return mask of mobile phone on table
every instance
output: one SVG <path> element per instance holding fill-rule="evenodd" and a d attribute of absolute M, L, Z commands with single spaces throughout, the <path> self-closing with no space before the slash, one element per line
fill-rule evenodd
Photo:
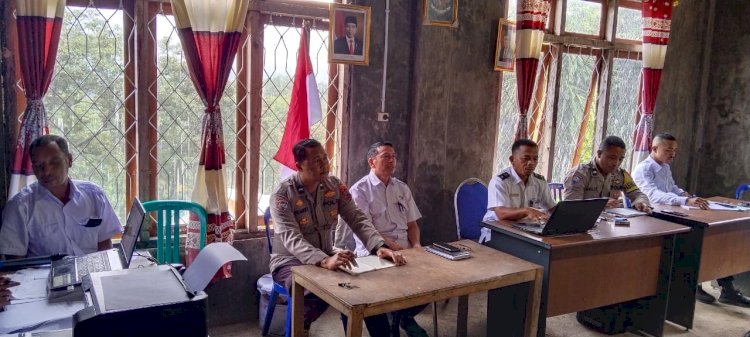
<path fill-rule="evenodd" d="M 685 213 L 677 211 L 667 210 L 661 210 L 662 213 L 678 216 L 682 217 L 686 217 L 689 216 Z"/>
<path fill-rule="evenodd" d="M 460 249 L 454 246 L 447 243 L 441 242 L 435 242 L 437 243 L 433 243 L 433 245 L 439 248 L 449 252 L 458 252 L 461 250 Z"/>

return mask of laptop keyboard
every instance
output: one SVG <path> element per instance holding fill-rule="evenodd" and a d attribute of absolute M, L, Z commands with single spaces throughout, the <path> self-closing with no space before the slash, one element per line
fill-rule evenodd
<path fill-rule="evenodd" d="M 91 254 L 78 259 L 77 264 L 77 268 L 79 279 L 81 279 L 86 275 L 92 272 L 105 271 L 109 271 L 111 268 L 109 263 L 108 254 Z"/>

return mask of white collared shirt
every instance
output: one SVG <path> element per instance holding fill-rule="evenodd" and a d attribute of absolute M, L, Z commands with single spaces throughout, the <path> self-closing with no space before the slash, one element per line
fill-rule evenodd
<path fill-rule="evenodd" d="M 492 178 L 488 186 L 488 200 L 487 211 L 483 220 L 498 220 L 493 208 L 498 207 L 509 207 L 514 208 L 531 207 L 539 209 L 547 210 L 555 206 L 556 202 L 552 198 L 546 181 L 533 173 L 525 185 L 521 179 L 512 167 L 507 167 L 501 171 L 498 175 Z"/>
<path fill-rule="evenodd" d="M 633 179 L 641 191 L 646 194 L 651 203 L 655 204 L 672 205 L 685 205 L 689 197 L 681 196 L 685 191 L 678 187 L 673 179 L 669 164 L 658 164 L 650 155 L 638 164 L 633 172 Z"/>
<path fill-rule="evenodd" d="M 56 254 L 83 255 L 97 251 L 98 243 L 109 239 L 122 230 L 120 222 L 101 188 L 91 182 L 70 180 L 70 200 L 64 205 L 58 198 L 37 182 L 25 188 L 9 200 L 3 212 L 3 225 L 0 229 L 0 254 L 31 257 Z M 96 227 L 85 227 L 90 218 L 102 218 L 101 224 Z"/>
<path fill-rule="evenodd" d="M 390 238 L 403 247 L 410 248 L 407 234 L 408 224 L 421 218 L 421 214 L 416 206 L 409 187 L 403 182 L 394 177 L 390 178 L 388 185 L 384 184 L 372 171 L 367 175 L 363 177 L 350 188 L 350 192 L 355 203 L 371 221 L 376 229 L 382 236 Z M 365 256 L 371 254 L 355 234 L 354 236 L 356 256 Z M 339 224 L 340 228 L 349 226 Z M 344 244 L 336 246 L 350 246 Z"/>

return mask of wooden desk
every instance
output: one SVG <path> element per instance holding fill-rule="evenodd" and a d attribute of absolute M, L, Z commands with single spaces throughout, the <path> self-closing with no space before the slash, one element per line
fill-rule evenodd
<path fill-rule="evenodd" d="M 689 231 L 688 227 L 649 217 L 630 218 L 630 226 L 613 226 L 606 222 L 599 222 L 596 229 L 585 234 L 549 237 L 542 237 L 514 228 L 510 221 L 490 221 L 482 224 L 493 231 L 492 238 L 486 245 L 543 266 L 544 270 L 538 330 L 538 336 L 544 337 L 547 317 L 591 309 L 638 299 L 644 309 L 632 315 L 633 328 L 657 336 L 662 335 L 674 240 L 674 235 Z M 503 298 L 493 298 L 492 301 L 503 301 Z"/>
<path fill-rule="evenodd" d="M 692 232 L 676 236 L 675 260 L 668 304 L 667 319 L 686 328 L 692 328 L 695 306 L 695 290 L 698 283 L 732 275 L 750 270 L 750 212 L 746 212 L 692 209 L 687 210 L 677 206 L 655 206 L 653 216 L 691 227 Z M 722 197 L 713 197 L 708 200 L 729 203 L 737 203 L 741 201 Z M 685 213 L 687 218 L 660 212 L 662 210 L 670 210 Z"/>
<path fill-rule="evenodd" d="M 402 309 L 455 297 L 462 297 L 459 303 L 467 301 L 468 294 L 484 291 L 495 292 L 499 288 L 513 295 L 517 302 L 488 306 L 488 336 L 536 336 L 536 324 L 538 313 L 542 270 L 540 266 L 496 251 L 468 240 L 463 240 L 458 243 L 472 250 L 472 257 L 464 260 L 451 261 L 427 252 L 422 247 L 401 251 L 408 262 L 405 266 L 387 268 L 355 276 L 339 271 L 332 271 L 314 266 L 301 266 L 293 268 L 292 311 L 292 336 L 302 336 L 303 314 L 303 293 L 305 289 L 320 297 L 336 309 L 348 316 L 347 336 L 354 337 L 361 336 L 364 317 Z M 499 330 L 493 330 L 495 326 L 489 323 L 504 312 L 520 313 L 521 319 Z M 457 335 L 466 335 L 466 306 L 460 307 Z M 338 283 L 347 283 L 357 288 L 349 289 L 340 287 Z"/>

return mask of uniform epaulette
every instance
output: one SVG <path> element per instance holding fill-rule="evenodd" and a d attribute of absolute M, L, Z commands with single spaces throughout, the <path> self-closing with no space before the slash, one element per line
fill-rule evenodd
<path fill-rule="evenodd" d="M 542 175 L 537 173 L 533 173 L 533 176 L 542 180 L 545 180 L 546 182 L 546 178 Z"/>
<path fill-rule="evenodd" d="M 504 180 L 510 177 L 510 174 L 507 172 L 505 172 L 498 175 L 498 177 L 502 180 Z"/>

